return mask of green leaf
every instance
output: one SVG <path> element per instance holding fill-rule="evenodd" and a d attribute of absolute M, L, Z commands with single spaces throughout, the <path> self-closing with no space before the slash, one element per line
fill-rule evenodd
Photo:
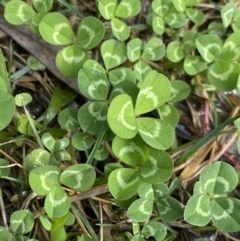
<path fill-rule="evenodd" d="M 24 168 L 29 171 L 30 171 L 36 167 L 44 166 L 49 164 L 50 158 L 50 153 L 48 151 L 41 149 L 35 149 L 31 151 L 31 153 L 26 156 L 24 160 Z"/>
<path fill-rule="evenodd" d="M 41 137 L 42 142 L 47 149 L 51 152 L 55 151 L 54 150 L 54 146 L 56 141 L 49 132 L 45 132 Z"/>
<path fill-rule="evenodd" d="M 67 137 L 63 137 L 65 138 L 62 138 L 56 141 L 54 145 L 53 150 L 55 152 L 62 150 L 63 150 L 68 146 L 70 142 L 68 138 Z"/>
<path fill-rule="evenodd" d="M 185 25 L 186 21 L 186 16 L 184 15 L 186 14 L 173 12 L 168 14 L 164 17 L 165 22 L 172 28 L 177 28 L 175 29 L 181 28 Z"/>
<path fill-rule="evenodd" d="M 78 241 L 94 241 L 94 239 L 93 239 L 88 236 L 84 234 L 83 235 L 82 234 L 80 238 L 78 238 Z"/>
<path fill-rule="evenodd" d="M 127 211 L 127 215 L 132 221 L 139 222 L 143 222 L 145 221 L 151 216 L 153 208 L 153 202 L 150 200 L 145 198 L 142 198 L 138 199 L 131 204 Z"/>
<path fill-rule="evenodd" d="M 32 2 L 34 7 L 37 11 L 39 13 L 46 13 L 50 11 L 52 7 L 53 3 L 53 0 L 33 0 Z"/>
<path fill-rule="evenodd" d="M 158 109 L 158 111 L 162 120 L 164 120 L 169 123 L 172 127 L 175 127 L 177 124 L 179 120 L 180 116 L 178 109 L 173 105 L 167 104 L 166 104 L 162 106 Z"/>
<path fill-rule="evenodd" d="M 109 85 L 108 80 L 106 74 L 102 71 L 98 70 L 95 66 L 99 64 L 97 62 L 93 63 L 90 67 L 87 61 L 79 72 L 78 77 L 78 85 L 80 90 L 84 95 L 90 99 L 97 100 L 106 100 L 108 93 Z M 85 66 L 87 63 L 87 67 Z"/>
<path fill-rule="evenodd" d="M 200 226 L 206 226 L 209 222 L 211 220 L 210 209 L 210 204 L 209 197 L 205 194 L 195 194 L 188 201 L 184 211 L 184 220 L 189 223 L 193 225 Z"/>
<path fill-rule="evenodd" d="M 70 207 L 71 204 L 70 199 L 66 192 L 58 185 L 55 185 L 47 195 L 44 203 L 44 207 L 46 211 L 46 212 L 50 218 L 59 218 L 63 216 L 69 211 Z"/>
<path fill-rule="evenodd" d="M 171 41 L 167 47 L 167 51 L 166 52 L 168 59 L 172 62 L 178 62 L 184 58 L 184 54 L 180 44 L 181 43 L 177 41 L 173 41 L 172 43 Z"/>
<path fill-rule="evenodd" d="M 170 2 L 172 2 L 175 8 L 178 12 L 183 13 L 185 9 L 185 0 L 173 0 Z"/>
<path fill-rule="evenodd" d="M 221 54 L 219 55 L 219 59 L 220 59 L 227 62 L 230 61 L 240 61 L 240 47 L 239 36 L 237 32 L 236 33 L 232 33 L 226 40 L 224 43 Z"/>
<path fill-rule="evenodd" d="M 105 32 L 105 27 L 103 23 L 98 19 L 94 17 L 90 16 L 89 16 L 82 19 L 78 29 L 77 36 L 77 43 L 82 49 L 87 50 L 93 49 L 95 47 L 101 42 L 104 36 Z"/>
<path fill-rule="evenodd" d="M 10 174 L 10 167 L 5 167 L 3 166 L 8 166 L 9 164 L 9 162 L 7 160 L 0 158 L 0 178 L 2 178 L 4 176 L 9 176 Z"/>
<path fill-rule="evenodd" d="M 191 53 L 195 48 L 195 40 L 196 38 L 199 34 L 194 31 L 189 31 L 187 32 L 186 32 L 183 38 L 183 49 L 185 56 Z"/>
<path fill-rule="evenodd" d="M 211 210 L 211 215 L 213 223 L 218 229 L 224 232 L 236 232 L 240 230 L 240 218 L 238 214 L 240 206 L 240 200 L 236 198 L 232 197 L 229 197 L 225 198 L 217 198 L 212 201 Z"/>
<path fill-rule="evenodd" d="M 145 46 L 141 57 L 148 60 L 155 61 L 159 60 L 163 58 L 165 54 L 165 44 L 163 44 L 162 40 L 158 38 L 154 37 L 150 39 Z"/>
<path fill-rule="evenodd" d="M 121 43 L 114 40 L 107 40 L 105 41 L 104 41 L 101 47 L 101 54 L 105 65 L 107 70 L 111 69 L 118 66 L 124 62 L 127 58 L 126 47 Z"/>
<path fill-rule="evenodd" d="M 132 97 L 133 105 L 135 105 L 137 97 L 139 90 L 139 89 L 136 84 L 128 80 L 125 81 L 122 81 L 116 85 L 115 85 L 113 90 L 111 92 L 109 99 L 109 101 L 111 101 L 117 96 L 121 94 L 126 94 Z"/>
<path fill-rule="evenodd" d="M 173 172 L 173 162 L 169 154 L 164 151 L 160 151 L 152 148 L 149 149 L 149 154 L 148 159 L 143 165 L 139 167 L 139 173 L 143 181 L 147 183 L 154 184 L 155 184 L 167 181 L 171 176 Z"/>
<path fill-rule="evenodd" d="M 135 84 L 136 82 L 136 78 L 135 74 L 132 69 L 125 67 L 121 67 L 112 70 L 108 72 L 109 76 L 109 79 L 112 85 L 115 86 L 119 83 L 123 81 L 129 81 Z"/>
<path fill-rule="evenodd" d="M 153 237 L 158 241 L 163 241 L 167 234 L 167 230 L 165 226 L 159 222 L 155 221 L 151 221 L 149 222 L 143 226 L 142 233 L 144 236 L 144 237 L 148 239 L 148 238 L 152 236 Z"/>
<path fill-rule="evenodd" d="M 222 47 L 222 43 L 221 39 L 217 36 L 212 34 L 204 34 L 206 35 L 202 35 L 196 38 L 195 43 L 196 41 L 196 46 L 198 50 L 205 62 L 210 63 L 214 61 L 218 56 L 221 51 Z"/>
<path fill-rule="evenodd" d="M 45 195 L 49 193 L 53 188 L 56 184 L 58 180 L 60 172 L 60 170 L 58 167 L 47 165 L 43 166 L 37 167 L 32 170 L 29 175 L 29 183 L 33 191 L 37 193 L 39 195 Z"/>
<path fill-rule="evenodd" d="M 40 215 L 39 219 L 45 230 L 46 229 L 48 231 L 50 231 L 52 227 L 52 224 L 48 217 L 45 215 Z"/>
<path fill-rule="evenodd" d="M 183 210 L 179 202 L 174 198 L 170 196 L 166 196 L 157 200 L 157 209 L 160 216 L 164 221 L 169 222 L 167 223 L 173 222 L 180 218 L 183 214 Z"/>
<path fill-rule="evenodd" d="M 121 20 L 117 18 L 112 18 L 111 21 L 111 28 L 115 37 L 120 41 L 124 41 L 128 39 L 130 35 L 130 30 L 127 24 Z"/>
<path fill-rule="evenodd" d="M 122 18 L 128 18 L 136 16 L 140 12 L 141 8 L 141 1 L 139 0 L 122 0 L 118 5 L 115 12 L 115 16 Z"/>
<path fill-rule="evenodd" d="M 19 93 L 21 94 L 17 94 L 15 97 L 15 102 L 16 106 L 20 107 L 24 106 L 28 104 L 32 101 L 32 96 L 28 93 Z"/>
<path fill-rule="evenodd" d="M 154 16 L 152 24 L 153 26 L 153 31 L 157 34 L 162 35 L 164 32 L 165 28 L 164 24 L 165 26 L 165 23 L 162 17 Z"/>
<path fill-rule="evenodd" d="M 94 134 L 98 135 L 102 127 L 106 121 L 107 119 L 107 113 L 108 107 L 106 103 L 104 102 L 88 102 L 81 106 L 81 107 L 78 112 L 78 119 L 80 126 L 84 132 L 86 132 L 90 134 Z"/>
<path fill-rule="evenodd" d="M 4 18 L 10 23 L 14 25 L 20 25 L 29 21 L 36 15 L 35 11 L 26 3 L 22 1 L 16 0 L 11 0 L 13 1 L 9 1 L 5 6 Z"/>
<path fill-rule="evenodd" d="M 108 182 L 109 190 L 115 199 L 122 200 L 126 200 L 133 196 L 137 191 L 141 183 L 141 181 L 135 170 L 126 168 L 119 168 L 113 171 L 112 171 L 110 175 L 109 174 Z"/>
<path fill-rule="evenodd" d="M 141 137 L 137 135 L 132 139 L 123 139 L 117 136 L 114 139 L 112 144 L 112 148 L 115 155 L 123 162 L 134 167 L 138 167 L 145 163 L 147 161 L 148 155 L 148 147 L 145 142 L 141 139 Z"/>
<path fill-rule="evenodd" d="M 134 62 L 140 58 L 141 54 L 142 44 L 142 40 L 138 38 L 135 38 L 131 40 L 127 43 L 127 53 L 128 59 L 132 62 Z"/>
<path fill-rule="evenodd" d="M 4 228 L 0 226 L 0 230 L 1 240 L 3 241 L 7 241 L 12 240 L 13 237 L 12 237 L 11 233 Z"/>
<path fill-rule="evenodd" d="M 30 55 L 27 59 L 27 66 L 31 69 L 36 71 L 41 70 L 45 70 L 46 67 L 36 58 L 34 56 Z"/>
<path fill-rule="evenodd" d="M 28 210 L 18 210 L 13 213 L 10 218 L 10 224 L 12 231 L 16 234 L 24 234 L 28 233 L 32 230 L 34 223 L 34 218 L 32 213 Z"/>
<path fill-rule="evenodd" d="M 109 152 L 107 148 L 106 149 L 106 145 L 102 144 L 98 149 L 95 154 L 94 157 L 96 160 L 101 161 L 106 160 L 109 154 Z"/>
<path fill-rule="evenodd" d="M 238 181 L 238 177 L 236 172 L 233 167 L 229 164 L 224 162 L 217 162 L 215 163 L 210 165 L 205 168 L 204 169 L 201 173 L 200 177 L 200 181 L 201 185 L 207 193 L 212 194 L 224 194 L 233 191 L 237 185 Z"/>
<path fill-rule="evenodd" d="M 77 116 L 78 112 L 76 109 L 77 108 L 70 107 L 68 108 L 66 108 L 59 113 L 58 118 L 58 122 L 61 126 L 63 128 L 68 129 L 66 130 L 76 132 L 78 129 L 79 125 L 77 120 Z"/>
<path fill-rule="evenodd" d="M 99 11 L 103 17 L 104 18 L 107 20 L 109 20 L 113 18 L 114 16 L 115 11 L 117 4 L 117 0 L 99 0 L 98 3 L 98 7 Z"/>
<path fill-rule="evenodd" d="M 138 118 L 137 121 L 137 125 L 138 131 L 140 135 L 147 144 L 154 148 L 158 150 L 165 150 L 167 149 L 173 144 L 174 140 L 174 132 L 173 128 L 170 124 L 163 120 L 154 119 L 152 118 L 145 117 L 143 118 Z"/>
<path fill-rule="evenodd" d="M 239 64 L 218 60 L 214 62 L 214 63 L 208 70 L 207 76 L 210 83 L 215 87 L 221 91 L 228 91 L 232 90 L 236 87 L 239 76 L 240 70 L 240 66 L 238 65 Z"/>
<path fill-rule="evenodd" d="M 133 104 L 132 100 L 130 96 L 126 94 L 121 94 L 114 98 L 109 107 L 107 117 L 108 122 L 109 126 L 113 132 L 117 135 L 122 138 L 129 139 L 134 137 L 137 133 L 136 121 L 133 108 Z"/>
<path fill-rule="evenodd" d="M 234 13 L 234 2 L 230 2 L 228 3 L 222 7 L 221 11 L 219 12 L 221 12 L 221 16 L 223 24 L 223 25 L 226 29 L 231 23 Z"/>
<path fill-rule="evenodd" d="M 184 69 L 188 75 L 194 75 L 206 69 L 207 65 L 205 61 L 199 56 L 194 56 L 188 55 L 184 60 Z"/>
<path fill-rule="evenodd" d="M 154 199 L 155 199 L 153 190 L 152 185 L 147 183 L 143 182 L 140 187 L 139 186 L 138 193 L 139 197 L 147 199 L 150 201 L 150 200 L 154 201 Z"/>
<path fill-rule="evenodd" d="M 57 226 L 58 225 L 53 225 L 52 229 L 50 231 L 50 238 L 51 240 L 64 241 L 66 240 L 66 235 L 65 228 Z"/>
<path fill-rule="evenodd" d="M 161 17 L 165 16 L 169 9 L 169 7 L 171 3 L 171 1 L 158 0 L 154 0 L 152 3 L 152 8 L 155 13 Z"/>
<path fill-rule="evenodd" d="M 168 98 L 168 102 L 178 102 L 182 100 L 186 99 L 186 98 L 190 93 L 190 88 L 188 84 L 183 81 L 179 80 L 173 80 L 169 83 L 171 83 L 171 95 L 169 99 Z"/>
<path fill-rule="evenodd" d="M 87 164 L 77 164 L 69 167 L 62 172 L 60 176 L 59 181 L 66 186 L 76 191 L 77 191 L 81 192 L 89 190 L 93 185 L 95 181 L 96 177 L 96 175 L 94 169 L 91 165 Z"/>
<path fill-rule="evenodd" d="M 169 191 L 167 185 L 164 183 L 159 183 L 157 184 L 153 184 L 152 186 L 154 194 L 155 199 L 158 200 L 168 195 L 169 193 Z"/>
<path fill-rule="evenodd" d="M 40 14 L 42 15 L 37 14 L 39 15 L 34 16 L 29 23 L 29 27 L 31 30 L 33 32 L 39 35 L 40 34 L 39 29 L 39 25 L 45 15 L 46 14 Z M 45 68 L 45 66 L 44 65 L 40 65 L 41 68 Z M 28 66 L 30 65 L 27 62 Z"/>
<path fill-rule="evenodd" d="M 65 45 L 72 44 L 74 40 L 74 34 L 71 26 L 67 18 L 61 14 L 56 12 L 52 12 L 45 15 L 45 16 L 42 20 L 39 26 L 39 30 L 41 35 L 43 39 L 51 44 L 56 45 Z"/>
<path fill-rule="evenodd" d="M 145 241 L 145 239 L 139 234 L 138 234 L 134 236 L 130 241 Z"/>
<path fill-rule="evenodd" d="M 141 82 L 145 79 L 149 72 L 152 70 L 150 66 L 144 62 L 142 61 L 137 62 L 134 66 L 134 71 L 137 79 Z"/>
<path fill-rule="evenodd" d="M 13 117 L 15 110 L 15 100 L 13 96 L 6 91 L 0 89 L 0 125 L 0 131 L 4 129 L 11 121 Z"/>
<path fill-rule="evenodd" d="M 74 135 L 72 137 L 72 143 L 73 147 L 77 149 L 78 150 L 83 150 L 81 151 L 88 150 L 95 142 L 95 140 L 90 134 L 77 132 L 78 133 L 74 133 Z"/>
<path fill-rule="evenodd" d="M 67 77 L 72 78 L 74 78 L 78 76 L 79 69 L 82 68 L 83 64 L 87 61 L 89 57 L 79 46 L 75 45 L 71 45 L 69 46 L 68 46 L 59 51 L 56 57 L 56 64 L 61 73 Z"/>
<path fill-rule="evenodd" d="M 204 15 L 203 12 L 197 9 L 193 8 L 187 8 L 185 11 L 190 20 L 194 22 L 196 24 L 200 24 L 202 23 L 204 19 Z"/>
<path fill-rule="evenodd" d="M 170 95 L 171 87 L 170 83 L 167 77 L 161 74 L 156 71 L 151 71 L 146 77 L 144 80 L 142 84 L 137 98 L 135 110 L 135 114 L 138 115 L 146 113 L 151 111 L 159 107 L 165 103 L 168 99 Z"/>
<path fill-rule="evenodd" d="M 11 93 L 11 89 L 10 82 L 8 77 L 8 73 L 6 68 L 5 59 L 2 52 L 1 47 L 0 50 L 0 90 L 8 92 L 10 95 Z"/>

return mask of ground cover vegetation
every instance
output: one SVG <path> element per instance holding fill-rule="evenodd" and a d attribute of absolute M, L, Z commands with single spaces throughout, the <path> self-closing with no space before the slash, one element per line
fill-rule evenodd
<path fill-rule="evenodd" d="M 142 1 L 138 0 L 59 1 L 47 0 L 6 0 L 1 2 L 0 28 L 5 34 L 6 44 L 0 44 L 0 173 L 1 241 L 14 241 L 116 240 L 142 241 L 147 240 L 205 240 L 203 233 L 210 231 L 214 239 L 235 240 L 240 230 L 240 194 L 238 189 L 239 179 L 240 125 L 239 110 L 240 78 L 240 14 L 239 1 L 165 0 Z M 31 78 L 42 83 L 31 83 Z M 52 51 L 44 53 L 46 46 Z M 41 107 L 40 113 L 34 112 Z"/>

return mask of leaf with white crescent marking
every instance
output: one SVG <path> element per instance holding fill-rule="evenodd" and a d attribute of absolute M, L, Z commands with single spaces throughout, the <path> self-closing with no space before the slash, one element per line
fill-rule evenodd
<path fill-rule="evenodd" d="M 127 24 L 121 20 L 117 18 L 113 18 L 112 20 L 111 18 L 111 28 L 114 35 L 119 41 L 124 41 L 128 39 L 130 35 L 130 30 Z"/>
<path fill-rule="evenodd" d="M 74 40 L 74 34 L 71 26 L 70 23 L 66 17 L 61 14 L 56 12 L 52 12 L 45 15 L 41 22 L 39 26 L 39 30 L 41 35 L 43 39 L 51 44 L 56 45 L 65 45 L 72 44 Z"/>
<path fill-rule="evenodd" d="M 122 0 L 118 5 L 115 12 L 115 16 L 122 18 L 128 18 L 136 16 L 140 11 L 141 9 L 141 1 L 139 0 Z"/>
<path fill-rule="evenodd" d="M 95 47 L 101 42 L 105 33 L 105 27 L 103 23 L 98 19 L 94 17 L 90 16 L 83 18 L 79 26 L 77 34 L 77 43 L 82 49 L 87 50 L 93 49 Z"/>
<path fill-rule="evenodd" d="M 103 17 L 107 20 L 109 20 L 113 18 L 114 16 L 115 11 L 117 4 L 117 0 L 99 0 L 98 3 L 98 7 L 99 11 Z"/>
<path fill-rule="evenodd" d="M 107 117 L 108 123 L 112 131 L 118 136 L 125 139 L 130 139 L 134 137 L 137 133 L 136 119 L 135 118 L 132 99 L 129 95 L 125 94 L 120 94 L 114 98 L 109 107 L 108 113 Z"/>
<path fill-rule="evenodd" d="M 135 114 L 138 115 L 146 113 L 151 111 L 159 107 L 165 103 L 168 99 L 170 96 L 171 91 L 171 87 L 170 82 L 167 77 L 153 70 L 153 71 L 149 72 L 142 84 L 137 98 L 135 109 Z"/>

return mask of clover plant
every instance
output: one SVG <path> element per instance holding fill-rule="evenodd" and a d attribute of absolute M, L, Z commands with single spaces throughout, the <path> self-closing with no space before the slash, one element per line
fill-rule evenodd
<path fill-rule="evenodd" d="M 11 77 L 6 68 L 2 51 L 0 51 L 0 131 L 13 125 L 24 140 L 30 144 L 21 166 L 25 170 L 20 172 L 19 177 L 22 182 L 21 191 L 36 195 L 30 201 L 37 210 L 38 215 L 34 217 L 30 206 L 14 212 L 10 218 L 10 231 L 0 226 L 1 240 L 35 240 L 24 236 L 32 231 L 36 218 L 49 235 L 51 240 L 69 240 L 72 234 L 79 241 L 101 239 L 90 226 L 88 220 L 77 208 L 70 194 L 79 195 L 94 190 L 101 184 L 107 185 L 110 193 L 118 209 L 124 209 L 132 227 L 131 233 L 126 234 L 127 240 L 138 241 L 149 240 L 150 236 L 158 241 L 174 239 L 176 235 L 170 223 L 181 220 L 195 226 L 203 226 L 212 225 L 221 232 L 233 232 L 240 231 L 240 219 L 238 214 L 240 200 L 230 195 L 239 182 L 235 169 L 225 162 L 218 161 L 204 168 L 200 174 L 199 180 L 194 185 L 193 196 L 189 193 L 189 200 L 185 203 L 174 196 L 179 190 L 183 192 L 182 182 L 177 179 L 174 166 L 178 165 L 168 153 L 174 152 L 175 139 L 175 128 L 179 120 L 180 116 L 175 104 L 186 99 L 191 91 L 189 83 L 202 82 L 202 86 L 211 86 L 207 91 L 226 91 L 239 90 L 240 52 L 239 30 L 240 26 L 240 11 L 232 0 L 217 10 L 221 16 L 222 23 L 212 21 L 203 31 L 201 27 L 206 25 L 206 17 L 198 5 L 203 0 L 155 0 L 149 3 L 146 19 L 146 23 L 136 24 L 131 21 L 144 11 L 140 0 L 96 0 L 97 16 L 85 16 L 67 3 L 63 4 L 80 17 L 79 25 L 75 28 L 63 11 L 59 11 L 52 0 L 32 0 L 32 7 L 24 1 L 10 0 L 5 4 L 4 17 L 10 23 L 16 25 L 28 24 L 30 29 L 49 44 L 61 47 L 56 56 L 56 65 L 63 75 L 76 82 L 84 101 L 78 108 L 67 105 L 77 96 L 72 92 L 63 91 L 58 85 L 55 90 L 47 110 L 36 120 L 31 117 L 28 107 L 33 98 L 27 93 L 21 93 L 13 97 L 10 82 Z M 10 161 L 0 158 L 0 178 L 11 179 Z M 100 161 L 115 159 L 112 163 L 104 164 L 103 172 L 97 172 L 93 164 L 94 159 Z M 66 226 L 75 227 L 77 223 L 87 227 L 84 231 L 68 234 Z M 85 153 L 86 159 L 79 162 L 74 154 L 80 152 Z M 51 121 L 56 117 L 59 127 L 51 128 Z M 46 67 L 37 63 L 37 70 L 42 70 Z M 234 123 L 239 133 L 239 118 Z M 29 59 L 27 64 L 36 63 L 36 59 Z M 240 151 L 240 138 L 238 138 L 238 150 Z M 99 58 L 95 58 L 94 51 L 99 54 Z M 68 100 L 64 100 L 63 93 L 68 96 Z"/>

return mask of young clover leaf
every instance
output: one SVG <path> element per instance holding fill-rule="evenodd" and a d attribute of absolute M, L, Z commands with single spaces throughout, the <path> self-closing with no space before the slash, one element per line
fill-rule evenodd
<path fill-rule="evenodd" d="M 115 12 L 115 16 L 122 18 L 128 18 L 136 16 L 140 12 L 141 8 L 141 1 L 139 0 L 121 0 L 117 7 Z"/>
<path fill-rule="evenodd" d="M 211 66 L 208 70 L 207 76 L 209 81 L 213 86 L 222 91 L 228 91 L 232 90 L 236 87 L 239 76 L 240 70 L 240 66 L 236 63 L 228 62 L 220 60 L 216 60 Z"/>
<path fill-rule="evenodd" d="M 206 69 L 207 65 L 207 64 L 203 59 L 202 57 L 198 56 L 194 56 L 188 55 L 184 60 L 184 70 L 185 70 L 187 74 L 191 75 L 195 75 L 200 72 Z"/>
<path fill-rule="evenodd" d="M 154 148 L 158 150 L 165 150 L 167 149 L 173 144 L 174 140 L 174 130 L 172 126 L 167 122 L 163 120 L 156 119 L 145 117 L 141 118 L 137 118 L 137 126 L 138 132 L 144 141 L 149 145 Z"/>
<path fill-rule="evenodd" d="M 33 191 L 37 193 L 39 195 L 45 195 L 49 193 L 56 184 L 58 181 L 60 173 L 60 169 L 58 167 L 47 165 L 43 166 L 37 167 L 32 170 L 29 175 L 29 183 Z"/>
<path fill-rule="evenodd" d="M 165 22 L 172 28 L 177 28 L 175 29 L 181 28 L 185 25 L 186 21 L 186 18 L 185 14 L 182 13 L 172 12 L 168 14 L 164 17 Z"/>
<path fill-rule="evenodd" d="M 219 12 L 221 12 L 221 16 L 223 24 L 224 27 L 226 28 L 231 24 L 233 16 L 234 16 L 234 2 L 230 2 L 228 3 L 222 7 L 221 11 Z"/>
<path fill-rule="evenodd" d="M 56 64 L 58 68 L 61 72 L 63 74 L 67 77 L 72 78 L 74 78 L 78 76 L 78 71 L 89 58 L 88 54 L 84 51 L 77 45 L 71 45 L 69 46 L 68 46 L 59 51 L 56 57 Z"/>
<path fill-rule="evenodd" d="M 179 120 L 180 116 L 178 109 L 173 105 L 169 104 L 165 104 L 158 108 L 158 112 L 162 120 L 164 120 L 170 124 L 174 127 L 176 126 Z"/>
<path fill-rule="evenodd" d="M 57 224 L 53 224 L 51 229 L 50 232 L 50 240 L 52 240 L 65 241 L 67 237 L 66 232 L 64 227 L 56 225 Z"/>
<path fill-rule="evenodd" d="M 122 41 L 124 41 L 128 39 L 130 35 L 130 29 L 126 23 L 121 20 L 117 18 L 113 18 L 111 21 L 111 28 L 115 37 L 119 40 Z"/>
<path fill-rule="evenodd" d="M 114 139 L 112 144 L 112 148 L 114 153 L 119 159 L 125 163 L 134 167 L 138 167 L 140 166 L 146 162 L 148 157 L 148 148 L 147 144 L 143 141 L 139 135 L 138 135 L 131 139 L 123 139 L 117 136 Z"/>
<path fill-rule="evenodd" d="M 119 83 L 123 82 L 124 81 L 129 81 L 135 84 L 136 82 L 136 78 L 135 74 L 132 69 L 124 67 L 120 67 L 112 70 L 108 72 L 109 78 L 109 80 L 113 86 L 115 86 Z"/>
<path fill-rule="evenodd" d="M 171 41 L 167 47 L 167 51 L 166 52 L 168 59 L 172 62 L 178 62 L 184 58 L 184 54 L 180 44 L 181 43 L 177 41 L 173 41 L 172 43 Z"/>
<path fill-rule="evenodd" d="M 159 60 L 163 58 L 165 54 L 165 44 L 163 44 L 162 40 L 158 38 L 154 37 L 150 39 L 145 46 L 143 52 L 141 56 L 143 59 L 152 60 L 150 61 L 155 61 Z"/>
<path fill-rule="evenodd" d="M 54 146 L 56 142 L 56 141 L 53 137 L 49 132 L 45 132 L 41 137 L 41 140 L 44 146 L 51 152 L 55 151 L 54 150 Z"/>
<path fill-rule="evenodd" d="M 125 139 L 130 139 L 134 137 L 137 133 L 136 121 L 134 113 L 133 104 L 132 98 L 128 95 L 126 94 L 123 94 L 116 96 L 111 103 L 109 107 L 107 117 L 108 123 L 113 132 L 117 134 L 117 136 L 118 136 Z"/>
<path fill-rule="evenodd" d="M 71 26 L 67 18 L 62 15 L 62 14 L 55 12 L 53 13 L 49 13 L 45 15 L 41 22 L 39 26 L 39 29 L 40 33 L 44 40 L 54 45 L 65 45 L 72 44 L 74 40 L 74 34 Z"/>
<path fill-rule="evenodd" d="M 149 152 L 148 159 L 144 164 L 139 167 L 139 173 L 141 177 L 142 180 L 147 183 L 154 184 L 160 183 L 165 181 L 169 179 L 171 177 L 173 170 L 173 162 L 171 158 L 168 153 L 151 148 L 149 148 Z"/>
<path fill-rule="evenodd" d="M 141 86 L 137 99 L 135 109 L 135 114 L 138 115 L 146 113 L 151 111 L 159 107 L 167 101 L 170 95 L 171 90 L 171 86 L 169 81 L 167 77 L 161 74 L 160 74 L 156 71 L 150 71 L 144 80 Z"/>
<path fill-rule="evenodd" d="M 83 105 L 80 108 L 78 112 L 78 121 L 83 131 L 90 134 L 94 134 L 98 135 L 101 129 L 103 124 L 105 123 L 107 119 L 107 115 L 108 107 L 106 103 L 104 102 L 88 102 Z"/>
<path fill-rule="evenodd" d="M 137 174 L 135 170 L 127 168 L 119 168 L 113 171 L 112 171 L 108 178 L 108 180 L 109 190 L 115 199 L 122 200 L 126 200 L 133 196 L 137 191 L 141 183 L 141 181 L 138 174 Z"/>
<path fill-rule="evenodd" d="M 141 54 L 142 44 L 142 40 L 138 38 L 135 38 L 131 40 L 127 43 L 127 53 L 128 59 L 132 62 L 134 62 L 140 58 Z"/>
<path fill-rule="evenodd" d="M 22 1 L 18 0 L 13 0 L 11 1 L 10 1 L 6 4 L 5 9 L 4 16 L 6 20 L 10 23 L 14 25 L 20 25 L 29 21 L 36 15 L 35 11 L 26 3 Z"/>
<path fill-rule="evenodd" d="M 196 46 L 198 50 L 205 62 L 210 63 L 214 61 L 218 56 L 221 51 L 222 47 L 222 42 L 220 38 L 216 35 L 210 34 L 205 34 L 207 35 L 202 35 L 196 38 L 195 43 L 196 41 Z"/>
<path fill-rule="evenodd" d="M 70 207 L 71 204 L 70 199 L 66 192 L 58 185 L 55 185 L 47 195 L 45 199 L 44 205 L 46 212 L 50 218 L 54 218 L 53 219 L 62 217 L 63 216 L 69 211 Z"/>
<path fill-rule="evenodd" d="M 98 19 L 94 17 L 90 16 L 83 18 L 79 26 L 77 34 L 77 44 L 84 50 L 88 50 L 92 49 L 98 45 L 101 41 L 102 40 L 105 33 L 105 28 L 103 23 Z"/>
<path fill-rule="evenodd" d="M 79 125 L 77 120 L 77 116 L 78 112 L 75 108 L 71 107 L 67 108 L 66 108 L 59 113 L 58 118 L 58 122 L 61 126 L 63 128 L 68 130 L 69 131 L 77 132 Z"/>
<path fill-rule="evenodd" d="M 35 149 L 25 157 L 24 162 L 24 168 L 29 171 L 30 171 L 35 168 L 40 166 L 44 166 L 49 164 L 50 158 L 50 153 L 48 151 L 41 149 Z"/>
<path fill-rule="evenodd" d="M 123 44 L 114 40 L 108 40 L 104 41 L 101 47 L 101 53 L 103 60 L 105 66 L 107 70 L 111 69 L 118 66 L 124 62 L 127 59 L 126 48 Z"/>
<path fill-rule="evenodd" d="M 155 221 L 151 221 L 149 222 L 143 226 L 142 232 L 141 232 L 144 236 L 144 237 L 148 239 L 148 238 L 152 236 L 153 237 L 158 241 L 163 241 L 167 234 L 167 230 L 165 226 L 159 222 Z"/>
<path fill-rule="evenodd" d="M 32 230 L 34 223 L 34 218 L 32 213 L 28 210 L 18 210 L 20 211 L 16 211 L 11 215 L 10 220 L 10 224 L 12 231 L 16 234 L 24 234 L 28 233 Z"/>
<path fill-rule="evenodd" d="M 109 86 L 109 82 L 107 77 L 105 73 L 105 71 L 103 71 L 99 68 L 95 67 L 99 64 L 96 62 L 91 60 L 84 63 L 83 68 L 79 71 L 78 78 L 78 85 L 80 90 L 84 95 L 90 99 L 97 100 L 106 100 L 108 92 Z"/>
<path fill-rule="evenodd" d="M 101 161 L 106 160 L 109 154 L 108 150 L 105 145 L 102 144 L 98 149 L 95 154 L 94 157 L 96 160 Z"/>
<path fill-rule="evenodd" d="M 81 150 L 83 151 L 87 150 L 95 143 L 95 139 L 89 134 L 87 133 L 77 132 L 73 134 L 72 139 L 72 143 L 73 147 L 77 149 L 77 150 Z"/>
<path fill-rule="evenodd" d="M 144 62 L 142 61 L 137 62 L 134 66 L 134 72 L 136 76 L 137 79 L 141 82 L 145 79 L 149 72 L 152 70 L 150 66 Z"/>
<path fill-rule="evenodd" d="M 37 0 L 33 0 L 32 2 L 34 7 L 37 11 L 38 13 L 43 14 L 49 12 L 51 9 L 53 4 L 53 0 L 40 0 L 42 1 Z"/>
<path fill-rule="evenodd" d="M 96 175 L 94 169 L 91 165 L 85 164 L 77 164 L 69 167 L 62 172 L 60 176 L 59 181 L 66 186 L 76 191 L 82 192 L 85 191 L 89 190 L 93 185 L 95 181 L 96 177 Z"/>
<path fill-rule="evenodd" d="M 171 83 L 171 95 L 169 99 L 168 98 L 168 102 L 177 102 L 182 100 L 186 98 L 190 93 L 190 88 L 188 84 L 180 80 L 172 80 Z"/>
<path fill-rule="evenodd" d="M 99 0 L 98 3 L 98 7 L 99 11 L 103 17 L 107 20 L 109 20 L 113 18 L 114 16 L 115 11 L 117 4 L 117 0 Z"/>

